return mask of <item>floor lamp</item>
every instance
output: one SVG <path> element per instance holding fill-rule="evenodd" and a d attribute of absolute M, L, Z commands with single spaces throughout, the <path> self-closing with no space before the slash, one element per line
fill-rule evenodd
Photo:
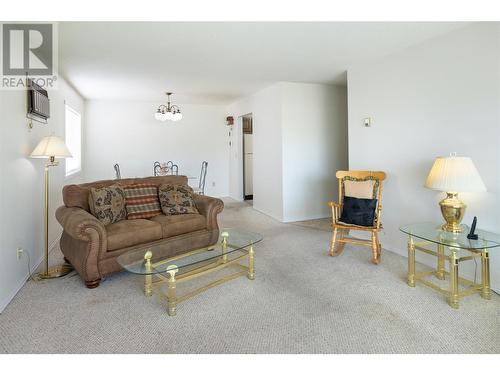
<path fill-rule="evenodd" d="M 44 178 L 45 194 L 45 214 L 44 218 L 45 242 L 45 270 L 37 275 L 39 279 L 49 279 L 61 277 L 66 275 L 74 269 L 70 264 L 64 264 L 60 266 L 49 269 L 48 229 L 49 193 L 49 168 L 59 164 L 54 158 L 64 158 L 71 157 L 71 154 L 62 139 L 56 136 L 51 135 L 43 138 L 36 147 L 31 154 L 30 157 L 35 158 L 47 158 L 48 160 L 45 166 Z"/>

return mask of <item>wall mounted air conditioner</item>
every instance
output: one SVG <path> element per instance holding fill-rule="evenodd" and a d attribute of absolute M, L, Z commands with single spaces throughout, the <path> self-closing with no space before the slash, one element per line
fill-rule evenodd
<path fill-rule="evenodd" d="M 50 101 L 48 97 L 48 92 L 38 85 L 32 80 L 28 78 L 28 89 L 27 93 L 28 97 L 27 104 L 28 104 L 27 113 L 27 117 L 34 120 L 41 122 L 47 123 L 47 120 L 50 116 Z"/>

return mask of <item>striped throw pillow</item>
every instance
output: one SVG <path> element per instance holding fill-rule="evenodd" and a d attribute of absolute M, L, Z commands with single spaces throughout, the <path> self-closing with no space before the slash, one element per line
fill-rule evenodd
<path fill-rule="evenodd" d="M 123 187 L 125 195 L 125 199 L 127 215 L 127 219 L 148 219 L 161 214 L 161 209 L 158 196 L 158 189 L 156 185 L 152 184 L 136 184 Z"/>

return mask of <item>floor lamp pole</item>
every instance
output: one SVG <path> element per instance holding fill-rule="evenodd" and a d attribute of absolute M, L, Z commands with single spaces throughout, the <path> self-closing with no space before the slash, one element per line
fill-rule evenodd
<path fill-rule="evenodd" d="M 49 216 L 48 218 L 49 202 L 49 164 L 47 163 L 44 169 L 44 187 L 45 191 L 44 206 L 45 213 L 44 220 L 44 240 L 45 262 L 45 270 L 44 275 L 49 276 L 49 263 L 48 259 L 49 255 L 48 244 L 48 222 Z"/>
<path fill-rule="evenodd" d="M 45 271 L 38 274 L 39 279 L 49 279 L 61 277 L 66 275 L 72 271 L 73 267 L 69 264 L 66 263 L 61 266 L 56 267 L 49 269 L 49 236 L 48 232 L 49 226 L 48 222 L 49 218 L 49 167 L 58 165 L 53 156 L 51 156 L 45 166 L 44 175 L 44 186 L 45 190 L 44 205 L 45 212 L 44 213 L 44 240 L 45 262 Z"/>

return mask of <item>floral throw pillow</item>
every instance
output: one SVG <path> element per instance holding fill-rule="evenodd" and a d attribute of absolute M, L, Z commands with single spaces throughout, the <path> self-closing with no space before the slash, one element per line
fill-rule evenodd
<path fill-rule="evenodd" d="M 186 214 L 199 213 L 194 202 L 192 188 L 186 185 L 180 185 L 162 184 L 158 189 L 161 208 L 165 215 L 173 215 Z"/>
<path fill-rule="evenodd" d="M 100 188 L 90 188 L 89 203 L 91 213 L 105 225 L 111 224 L 126 219 L 127 215 L 125 203 L 125 194 L 122 188 L 117 185 L 112 185 L 112 186 Z"/>

